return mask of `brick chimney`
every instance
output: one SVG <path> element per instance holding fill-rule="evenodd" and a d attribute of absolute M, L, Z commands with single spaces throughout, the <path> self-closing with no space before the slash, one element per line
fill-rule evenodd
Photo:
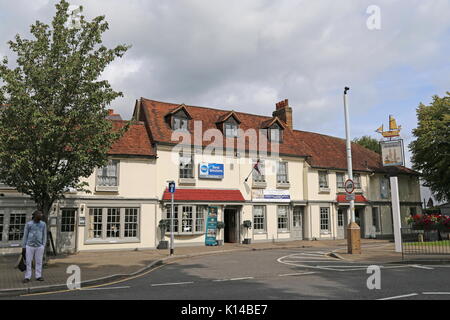
<path fill-rule="evenodd" d="M 289 107 L 288 98 L 277 103 L 276 104 L 276 110 L 271 114 L 275 117 L 276 116 L 281 120 L 285 122 L 287 126 L 291 129 L 293 129 L 292 109 L 293 108 Z"/>

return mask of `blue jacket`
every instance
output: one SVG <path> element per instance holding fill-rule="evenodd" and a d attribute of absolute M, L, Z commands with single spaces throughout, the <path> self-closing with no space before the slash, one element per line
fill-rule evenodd
<path fill-rule="evenodd" d="M 24 248 L 27 246 L 36 247 L 45 246 L 47 239 L 47 227 L 45 222 L 41 221 L 37 223 L 33 220 L 26 223 L 23 236 L 22 247 Z"/>

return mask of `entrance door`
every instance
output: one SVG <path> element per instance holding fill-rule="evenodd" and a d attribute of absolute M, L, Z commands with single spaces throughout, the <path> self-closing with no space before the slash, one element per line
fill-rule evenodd
<path fill-rule="evenodd" d="M 224 242 L 232 243 L 236 243 L 238 242 L 237 223 L 237 210 L 235 209 L 225 209 L 224 214 L 224 221 L 225 225 L 224 232 Z"/>
<path fill-rule="evenodd" d="M 365 229 L 364 222 L 364 208 L 355 208 L 355 221 L 360 227 L 361 234 L 361 238 L 364 238 L 365 236 L 365 232 L 364 227 Z"/>
<path fill-rule="evenodd" d="M 59 221 L 57 243 L 57 251 L 60 253 L 71 253 L 75 252 L 75 245 L 76 237 L 75 230 L 77 213 L 77 209 L 71 208 L 67 208 L 65 209 L 61 209 L 60 217 Z"/>
<path fill-rule="evenodd" d="M 302 206 L 295 206 L 293 211 L 292 222 L 292 233 L 291 233 L 293 238 L 301 240 L 303 239 L 303 217 L 304 207 Z"/>
<path fill-rule="evenodd" d="M 346 211 L 347 213 L 347 208 L 340 208 L 338 209 L 337 218 L 337 239 L 345 239 L 347 238 L 346 233 L 346 228 L 348 224 Z"/>

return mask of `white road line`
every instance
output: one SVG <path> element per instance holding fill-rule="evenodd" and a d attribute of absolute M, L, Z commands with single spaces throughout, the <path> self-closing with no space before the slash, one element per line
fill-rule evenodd
<path fill-rule="evenodd" d="M 422 294 L 427 295 L 450 295 L 450 292 L 422 292 Z"/>
<path fill-rule="evenodd" d="M 131 287 L 129 286 L 123 286 L 119 287 L 107 287 L 91 288 L 81 288 L 80 290 L 86 291 L 97 290 L 107 290 L 122 289 L 126 289 Z"/>
<path fill-rule="evenodd" d="M 150 285 L 152 286 L 164 286 L 175 285 L 190 284 L 195 283 L 193 282 L 180 282 L 176 283 L 167 283 L 155 284 Z"/>
<path fill-rule="evenodd" d="M 434 268 L 430 267 L 428 267 L 420 265 L 413 265 L 410 267 L 417 268 L 431 270 L 435 269 Z"/>
<path fill-rule="evenodd" d="M 409 294 L 397 296 L 390 297 L 378 299 L 376 300 L 387 300 L 398 299 L 408 297 L 419 295 L 416 293 L 412 293 L 410 294 Z"/>
<path fill-rule="evenodd" d="M 228 279 L 231 281 L 243 280 L 254 279 L 254 277 L 242 277 L 240 278 L 234 278 Z"/>
<path fill-rule="evenodd" d="M 284 274 L 277 275 L 281 277 L 286 276 L 297 276 L 304 275 L 315 274 L 318 272 L 306 272 L 302 273 L 298 273 Z"/>

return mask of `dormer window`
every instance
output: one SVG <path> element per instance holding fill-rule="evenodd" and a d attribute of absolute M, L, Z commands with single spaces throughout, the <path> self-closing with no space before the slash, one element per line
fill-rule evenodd
<path fill-rule="evenodd" d="M 224 128 L 225 136 L 228 137 L 237 137 L 238 133 L 237 135 L 238 126 L 237 122 L 231 116 L 231 118 L 227 120 L 224 124 Z"/>
<path fill-rule="evenodd" d="M 180 111 L 172 116 L 172 128 L 173 130 L 177 130 L 188 131 L 188 122 L 189 120 L 187 115 L 182 111 Z"/>
<path fill-rule="evenodd" d="M 269 139 L 271 142 L 275 142 L 278 143 L 282 142 L 282 132 L 280 126 L 277 124 L 273 124 L 269 129 Z"/>

